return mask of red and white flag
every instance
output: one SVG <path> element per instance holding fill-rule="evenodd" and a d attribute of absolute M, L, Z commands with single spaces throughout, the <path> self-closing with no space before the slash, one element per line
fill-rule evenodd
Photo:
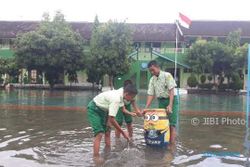
<path fill-rule="evenodd" d="M 191 24 L 191 19 L 190 19 L 186 16 L 181 13 L 179 13 L 179 21 L 180 25 L 188 29 L 189 29 L 189 28 Z"/>

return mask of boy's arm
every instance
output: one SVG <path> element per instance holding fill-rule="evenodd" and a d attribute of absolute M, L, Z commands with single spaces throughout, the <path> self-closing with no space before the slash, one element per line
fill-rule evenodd
<path fill-rule="evenodd" d="M 153 78 L 151 78 L 149 82 L 147 94 L 148 94 L 147 98 L 146 107 L 144 108 L 149 108 L 153 100 L 155 95 L 155 91 L 153 83 Z"/>
<path fill-rule="evenodd" d="M 174 98 L 174 88 L 177 86 L 175 81 L 172 75 L 170 74 L 166 76 L 166 84 L 168 88 L 169 100 L 169 104 L 166 108 L 166 110 L 168 113 L 172 113 L 173 104 Z"/>
<path fill-rule="evenodd" d="M 174 94 L 174 88 L 173 88 L 169 90 L 169 104 L 166 108 L 166 110 L 168 113 L 172 113 L 173 104 Z"/>
<path fill-rule="evenodd" d="M 134 116 L 135 116 L 137 115 L 133 112 L 129 112 L 125 107 L 124 105 L 122 108 L 122 112 L 129 115 Z"/>
<path fill-rule="evenodd" d="M 142 116 L 142 114 L 140 110 L 136 104 L 135 101 L 133 101 L 131 102 L 136 114 L 139 116 Z"/>
<path fill-rule="evenodd" d="M 154 95 L 148 95 L 147 98 L 146 107 L 144 108 L 149 108 L 149 107 L 151 104 L 154 98 Z"/>
<path fill-rule="evenodd" d="M 126 139 L 129 141 L 130 140 L 128 136 L 129 135 L 125 133 L 121 128 L 115 119 L 116 118 L 112 116 L 108 116 L 108 122 L 112 124 L 124 137 Z"/>
<path fill-rule="evenodd" d="M 108 120 L 108 124 L 110 124 L 114 126 L 117 130 L 118 131 L 129 141 L 128 133 L 127 135 L 121 128 L 117 122 L 115 118 L 115 116 L 116 116 L 120 106 L 119 103 L 119 101 L 113 101 L 109 106 Z"/>

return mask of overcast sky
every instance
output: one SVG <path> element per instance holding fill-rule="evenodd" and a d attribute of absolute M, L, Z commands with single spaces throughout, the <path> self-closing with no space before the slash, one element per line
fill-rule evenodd
<path fill-rule="evenodd" d="M 44 12 L 48 12 L 52 15 L 54 15 L 55 11 L 60 10 L 65 16 L 67 21 L 87 21 L 92 22 L 95 15 L 98 15 L 100 21 L 105 22 L 110 19 L 114 20 L 123 21 L 125 20 L 130 23 L 160 23 L 173 22 L 178 16 L 178 12 L 181 12 L 186 15 L 192 20 L 246 20 L 250 21 L 250 0 L 0 0 L 0 20 L 41 20 L 42 15 Z"/>

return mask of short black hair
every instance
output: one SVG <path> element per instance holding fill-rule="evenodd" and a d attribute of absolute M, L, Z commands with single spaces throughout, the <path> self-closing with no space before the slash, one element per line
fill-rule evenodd
<path fill-rule="evenodd" d="M 131 95 L 137 95 L 138 92 L 136 86 L 132 84 L 128 84 L 128 85 L 124 87 L 124 92 L 126 92 Z"/>
<path fill-rule="evenodd" d="M 158 61 L 153 60 L 149 62 L 147 66 L 149 68 L 152 66 L 159 67 L 158 63 L 156 62 Z"/>
<path fill-rule="evenodd" d="M 123 84 L 123 87 L 125 87 L 130 84 L 132 84 L 134 83 L 130 80 L 125 80 Z"/>

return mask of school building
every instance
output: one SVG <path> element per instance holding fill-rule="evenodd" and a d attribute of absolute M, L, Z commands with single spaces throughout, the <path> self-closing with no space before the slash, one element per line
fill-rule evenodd
<path fill-rule="evenodd" d="M 169 72 L 174 73 L 175 62 L 176 28 L 177 28 L 175 23 L 161 24 L 152 24 L 148 23 L 142 24 L 130 24 L 128 23 L 133 31 L 133 43 L 134 51 L 127 56 L 133 59 L 130 70 L 125 74 L 121 76 L 117 76 L 114 81 L 116 87 L 120 87 L 125 79 L 131 79 L 136 83 L 137 87 L 143 89 L 147 88 L 148 82 L 150 77 L 150 73 L 147 69 L 147 63 L 151 60 L 158 60 L 162 69 Z M 180 26 L 182 33 L 181 35 L 178 30 L 177 38 L 178 40 L 177 57 L 177 82 L 179 87 L 183 88 L 187 88 L 187 79 L 190 75 L 191 68 L 188 66 L 185 53 L 196 39 L 200 37 L 209 40 L 216 38 L 220 41 L 224 41 L 229 33 L 236 30 L 241 29 L 242 32 L 241 37 L 241 43 L 250 42 L 250 21 L 193 21 L 189 29 Z M 13 40 L 16 38 L 17 34 L 34 30 L 38 26 L 39 22 L 23 21 L 0 21 L 0 57 L 3 58 L 13 57 L 13 49 L 12 51 Z M 81 34 L 85 40 L 89 41 L 91 36 L 92 23 L 86 22 L 70 22 L 73 29 Z M 86 82 L 86 75 L 84 71 L 78 73 L 78 82 Z M 36 78 L 36 74 L 35 70 L 30 71 L 32 77 Z M 34 84 L 36 81 L 34 78 Z M 107 84 L 106 78 L 105 83 Z"/>

